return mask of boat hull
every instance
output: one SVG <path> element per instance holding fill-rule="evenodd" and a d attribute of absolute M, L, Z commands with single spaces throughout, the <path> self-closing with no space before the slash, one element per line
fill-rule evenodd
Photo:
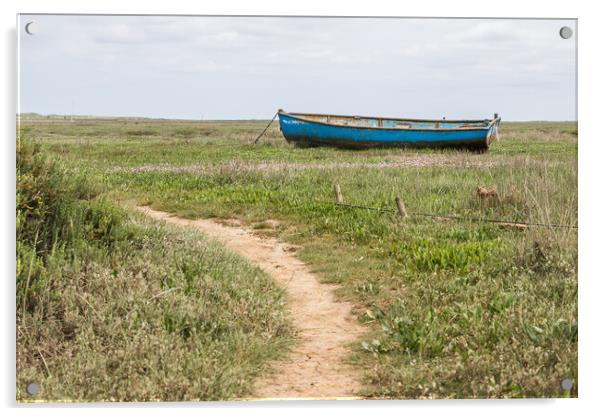
<path fill-rule="evenodd" d="M 331 146 L 354 149 L 362 149 L 376 147 L 457 147 L 478 150 L 487 149 L 490 143 L 493 131 L 497 126 L 496 122 L 481 126 L 470 128 L 433 128 L 434 123 L 447 123 L 443 121 L 403 121 L 404 128 L 386 128 L 370 126 L 370 122 L 378 119 L 361 119 L 369 121 L 366 126 L 348 125 L 338 125 L 316 121 L 282 112 L 278 112 L 280 129 L 287 141 L 303 146 Z M 395 119 L 385 119 L 385 123 Z M 380 124 L 384 124 L 383 120 L 379 120 Z M 453 125 L 453 121 L 446 124 Z M 455 122 L 459 125 L 463 122 Z M 398 124 L 402 124 L 401 119 Z"/>

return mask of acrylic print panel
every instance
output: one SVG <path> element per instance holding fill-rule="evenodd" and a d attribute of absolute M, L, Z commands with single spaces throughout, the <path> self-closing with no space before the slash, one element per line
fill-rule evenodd
<path fill-rule="evenodd" d="M 341 399 L 492 398 L 577 397 L 577 207 L 576 20 L 498 19 L 36 15 L 18 16 L 17 271 L 17 401 L 188 401 L 286 398 Z"/>

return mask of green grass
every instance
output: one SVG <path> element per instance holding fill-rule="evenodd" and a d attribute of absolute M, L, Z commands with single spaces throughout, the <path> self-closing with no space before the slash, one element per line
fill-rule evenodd
<path fill-rule="evenodd" d="M 267 362 L 285 353 L 291 341 L 291 329 L 284 311 L 284 293 L 263 272 L 195 232 L 166 228 L 115 206 L 81 177 L 68 178 L 58 164 L 47 160 L 37 146 L 20 142 L 18 153 L 17 212 L 17 400 L 133 401 L 224 400 L 252 395 L 254 378 L 265 372 Z M 34 397 L 27 396 L 23 390 L 28 383 L 38 383 L 42 390 Z"/>
<path fill-rule="evenodd" d="M 365 395 L 392 398 L 559 397 L 565 394 L 559 390 L 560 379 L 573 378 L 575 387 L 568 395 L 577 396 L 577 261 L 576 230 L 533 227 L 523 231 L 480 222 L 438 221 L 417 214 L 424 213 L 543 223 L 577 224 L 577 140 L 575 123 L 502 123 L 500 142 L 495 142 L 489 153 L 482 155 L 449 150 L 374 149 L 366 151 L 349 151 L 325 148 L 301 149 L 288 146 L 273 126 L 256 147 L 250 144 L 266 122 L 87 121 L 24 123 L 28 134 L 40 141 L 49 153 L 61 159 L 72 172 L 84 172 L 107 189 L 110 198 L 144 204 L 189 218 L 202 217 L 238 218 L 253 225 L 269 219 L 280 219 L 285 224 L 272 233 L 303 247 L 299 254 L 325 281 L 343 285 L 338 294 L 358 305 L 359 319 L 370 327 L 370 333 L 356 344 L 351 358 L 363 376 Z M 411 217 L 402 223 L 395 214 L 334 206 L 332 187 L 340 183 L 346 203 L 394 209 L 394 197 L 401 196 Z M 474 195 L 477 185 L 497 188 L 502 202 L 482 207 Z M 417 163 L 394 165 L 412 159 Z"/>

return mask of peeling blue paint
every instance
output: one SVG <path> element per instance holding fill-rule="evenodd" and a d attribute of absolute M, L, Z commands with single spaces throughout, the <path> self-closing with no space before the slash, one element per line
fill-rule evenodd
<path fill-rule="evenodd" d="M 389 119 L 370 117 L 362 117 L 287 113 L 281 110 L 278 114 L 281 131 L 287 141 L 312 146 L 322 145 L 355 148 L 361 148 L 385 146 L 421 146 L 432 147 L 443 146 L 464 147 L 485 149 L 489 146 L 492 135 L 500 124 L 500 117 L 489 120 L 433 120 Z"/>

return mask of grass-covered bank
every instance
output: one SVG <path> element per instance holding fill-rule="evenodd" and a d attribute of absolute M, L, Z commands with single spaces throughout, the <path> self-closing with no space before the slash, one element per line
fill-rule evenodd
<path fill-rule="evenodd" d="M 369 366 L 367 394 L 391 397 L 526 397 L 559 395 L 559 378 L 576 378 L 577 323 L 576 318 L 576 230 L 535 228 L 520 230 L 483 223 L 437 221 L 412 215 L 411 210 L 542 223 L 575 224 L 576 178 L 573 165 L 549 171 L 548 167 L 518 160 L 510 174 L 507 167 L 488 169 L 486 181 L 501 190 L 506 199 L 482 212 L 473 190 L 483 181 L 483 171 L 423 168 L 400 171 L 388 168 L 379 171 L 356 169 L 351 177 L 347 171 L 331 170 L 277 173 L 189 174 L 160 173 L 116 174 L 110 180 L 124 185 L 137 200 L 187 217 L 204 216 L 237 217 L 251 223 L 275 217 L 292 225 L 281 230 L 281 236 L 305 247 L 300 258 L 314 266 L 327 281 L 344 284 L 343 295 L 366 308 L 362 320 L 372 323 L 375 333 L 356 356 L 359 367 Z M 393 208 L 394 195 L 403 195 L 411 218 L 401 224 L 395 214 L 342 208 L 313 201 L 332 200 L 332 183 L 341 183 L 346 202 Z"/>
<path fill-rule="evenodd" d="M 81 175 L 67 175 L 59 164 L 48 159 L 37 145 L 20 141 L 17 155 L 17 400 L 116 400 L 135 401 L 158 400 L 218 400 L 251 395 L 253 380 L 269 361 L 283 353 L 290 341 L 290 329 L 284 311 L 283 292 L 263 273 L 197 233 L 163 227 L 134 214 L 129 214 L 109 201 Z M 38 383 L 42 389 L 34 398 L 26 395 L 24 388 L 28 383 Z"/>
<path fill-rule="evenodd" d="M 432 220 L 411 214 L 421 212 L 544 223 L 577 224 L 577 131 L 574 123 L 503 123 L 500 139 L 485 156 L 444 150 L 377 149 L 355 152 L 332 149 L 298 149 L 288 146 L 273 127 L 257 146 L 247 144 L 266 124 L 249 122 L 146 122 L 122 121 L 26 124 L 31 134 L 40 139 L 52 154 L 62 159 L 73 172 L 85 170 L 108 189 L 113 198 L 132 200 L 183 216 L 237 218 L 256 225 L 269 218 L 285 222 L 274 233 L 304 247 L 299 255 L 326 280 L 343 284 L 340 295 L 356 303 L 359 317 L 373 332 L 357 344 L 352 358 L 364 376 L 365 394 L 376 397 L 552 397 L 577 394 L 577 232 L 573 229 L 532 228 L 519 230 L 490 224 Z M 401 224 L 394 214 L 342 208 L 318 202 L 333 199 L 332 186 L 339 182 L 346 203 L 394 208 L 394 196 L 402 196 L 411 217 Z M 481 208 L 474 192 L 477 186 L 495 187 L 500 194 L 501 201 Z M 573 378 L 574 388 L 568 393 L 558 389 L 562 378 Z"/>

